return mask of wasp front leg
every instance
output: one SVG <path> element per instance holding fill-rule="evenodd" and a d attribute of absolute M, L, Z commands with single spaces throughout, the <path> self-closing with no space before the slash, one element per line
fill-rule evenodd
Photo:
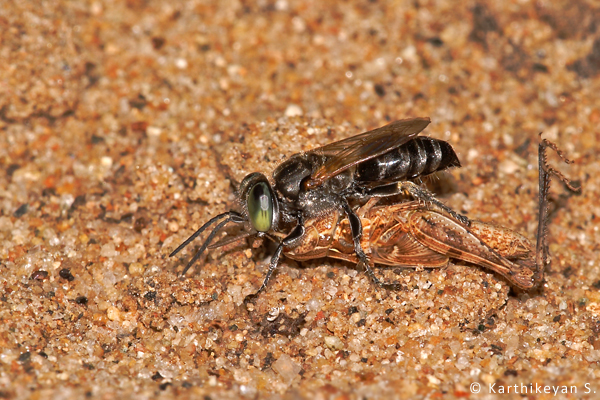
<path fill-rule="evenodd" d="M 339 210 L 334 209 L 324 214 L 304 221 L 302 234 L 296 237 L 293 241 L 289 241 L 284 247 L 283 252 L 289 258 L 300 261 L 327 257 L 331 247 L 331 244 L 334 239 L 334 234 L 341 219 L 344 214 Z"/>
<path fill-rule="evenodd" d="M 305 228 L 300 221 L 297 226 L 279 243 L 277 248 L 270 261 L 269 268 L 265 277 L 262 284 L 255 294 L 248 295 L 244 300 L 244 304 L 256 298 L 266 287 L 271 276 L 275 270 L 278 264 L 281 255 L 285 247 L 299 240 L 305 233 Z"/>

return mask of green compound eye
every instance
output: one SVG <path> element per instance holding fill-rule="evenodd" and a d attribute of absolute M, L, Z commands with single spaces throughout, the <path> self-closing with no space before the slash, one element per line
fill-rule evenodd
<path fill-rule="evenodd" d="M 270 190 L 265 182 L 258 182 L 250 190 L 247 197 L 247 204 L 249 217 L 252 225 L 258 232 L 266 232 L 271 228 L 273 217 L 273 201 Z"/>

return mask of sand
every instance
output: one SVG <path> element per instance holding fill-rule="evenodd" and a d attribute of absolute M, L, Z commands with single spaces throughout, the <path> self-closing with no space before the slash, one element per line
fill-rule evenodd
<path fill-rule="evenodd" d="M 599 8 L 591 3 L 559 1 L 469 2 L 431 1 L 297 2 L 284 0 L 251 2 L 69 1 L 38 2 L 28 0 L 3 4 L 0 16 L 0 398 L 205 398 L 339 399 L 366 398 L 600 398 L 600 322 L 600 160 L 600 63 Z M 510 227 L 534 240 L 536 227 L 538 133 L 556 142 L 575 163 L 565 166 L 553 155 L 550 162 L 584 187 L 581 195 L 572 195 L 559 184 L 552 185 L 549 238 L 552 261 L 541 288 L 528 292 L 514 290 L 501 276 L 462 261 L 437 270 L 389 269 L 376 272 L 403 285 L 397 292 L 380 289 L 350 263 L 321 258 L 301 263 L 284 258 L 264 293 L 248 308 L 242 300 L 260 287 L 274 248 L 266 243 L 243 241 L 212 250 L 182 279 L 178 276 L 200 242 L 170 259 L 167 254 L 211 217 L 238 206 L 235 189 L 247 172 L 268 172 L 288 156 L 400 119 L 419 116 L 433 119 L 423 134 L 451 142 L 464 165 L 439 176 L 440 200 L 469 217 Z"/>

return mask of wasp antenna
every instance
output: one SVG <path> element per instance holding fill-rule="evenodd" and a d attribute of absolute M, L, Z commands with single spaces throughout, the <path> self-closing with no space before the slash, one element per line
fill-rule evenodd
<path fill-rule="evenodd" d="M 168 256 L 172 257 L 175 255 L 206 230 L 211 225 L 220 219 L 226 217 L 226 219 L 220 222 L 211 232 L 201 247 L 184 269 L 181 275 L 185 274 L 189 268 L 193 265 L 206 249 L 217 233 L 229 222 L 240 223 L 244 222 L 245 220 L 242 215 L 234 211 L 229 211 L 213 218 L 207 222 L 193 234 Z"/>
<path fill-rule="evenodd" d="M 255 235 L 258 233 L 256 232 L 250 231 L 252 232 L 245 232 L 239 235 L 230 237 L 226 237 L 216 243 L 209 245 L 208 248 L 210 250 L 225 246 L 230 244 L 241 240 Z"/>
<path fill-rule="evenodd" d="M 211 232 L 198 251 L 186 266 L 180 275 L 183 276 L 200 257 L 205 250 L 213 239 L 216 234 L 231 220 L 229 218 L 217 224 L 217 225 Z"/>
<path fill-rule="evenodd" d="M 168 257 L 173 257 L 178 253 L 197 237 L 205 230 L 211 225 L 215 222 L 224 217 L 229 216 L 230 212 L 226 212 L 216 216 L 208 221 L 193 234 L 176 248 Z"/>

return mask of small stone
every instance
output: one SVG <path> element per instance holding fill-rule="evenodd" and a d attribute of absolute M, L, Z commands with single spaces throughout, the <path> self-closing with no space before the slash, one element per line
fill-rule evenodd
<path fill-rule="evenodd" d="M 462 356 L 458 358 L 455 364 L 456 367 L 460 370 L 464 369 L 465 368 L 469 365 L 469 361 L 466 357 Z"/>
<path fill-rule="evenodd" d="M 135 262 L 129 265 L 129 273 L 133 276 L 138 276 L 144 273 L 144 268 L 142 264 L 138 262 Z"/>
<path fill-rule="evenodd" d="M 435 386 L 439 385 L 442 382 L 438 378 L 432 375 L 427 375 L 427 379 L 428 379 L 430 385 L 434 385 Z"/>
<path fill-rule="evenodd" d="M 288 105 L 285 111 L 285 116 L 290 117 L 303 115 L 303 111 L 299 106 L 294 104 L 289 104 L 291 105 Z"/>
<path fill-rule="evenodd" d="M 101 247 L 100 255 L 104 257 L 111 258 L 115 257 L 116 256 L 120 253 L 116 251 L 114 243 L 107 243 Z"/>
<path fill-rule="evenodd" d="M 172 232 L 177 232 L 179 230 L 179 226 L 177 222 L 176 221 L 172 221 L 168 223 L 168 229 Z"/>
<path fill-rule="evenodd" d="M 238 285 L 232 285 L 228 287 L 227 292 L 232 298 L 235 304 L 240 305 L 242 304 L 244 300 L 244 296 L 242 292 L 242 286 Z"/>
<path fill-rule="evenodd" d="M 161 135 L 162 131 L 162 129 L 158 127 L 150 126 L 147 128 L 147 132 L 148 136 L 157 137 Z"/>
<path fill-rule="evenodd" d="M 48 278 L 48 272 L 43 270 L 39 270 L 32 273 L 32 275 L 30 277 L 31 280 L 43 280 Z"/>
<path fill-rule="evenodd" d="M 88 301 L 87 297 L 83 296 L 80 296 L 75 299 L 75 301 L 76 303 L 82 305 L 87 305 Z"/>
<path fill-rule="evenodd" d="M 18 218 L 22 216 L 27 212 L 28 208 L 28 204 L 24 203 L 26 204 L 21 205 L 13 214 L 14 217 Z"/>
<path fill-rule="evenodd" d="M 410 62 L 415 62 L 418 60 L 416 47 L 412 45 L 410 45 L 404 49 L 401 53 L 402 58 Z"/>
<path fill-rule="evenodd" d="M 103 156 L 101 159 L 101 163 L 103 167 L 109 168 L 111 167 L 113 163 L 113 159 L 112 158 L 107 156 Z"/>
<path fill-rule="evenodd" d="M 59 272 L 59 276 L 64 279 L 70 282 L 74 280 L 75 278 L 71 273 L 69 269 L 65 268 Z"/>
<path fill-rule="evenodd" d="M 178 69 L 186 69 L 188 66 L 188 61 L 184 58 L 178 58 L 175 60 L 175 64 Z"/>
<path fill-rule="evenodd" d="M 343 348 L 344 347 L 344 343 L 336 336 L 326 336 L 324 340 L 325 341 L 325 345 L 332 350 L 339 350 Z"/>
<path fill-rule="evenodd" d="M 68 379 L 69 379 L 69 374 L 67 372 L 63 372 L 61 373 L 56 375 L 57 379 L 65 381 Z"/>
<path fill-rule="evenodd" d="M 510 160 L 506 160 L 502 161 L 499 166 L 499 170 L 504 173 L 508 175 L 512 175 L 517 172 L 520 168 L 521 167 L 514 162 L 514 161 Z"/>
<path fill-rule="evenodd" d="M 107 317 L 112 321 L 119 321 L 121 318 L 121 314 L 117 307 L 113 306 L 110 306 L 107 310 Z"/>
<path fill-rule="evenodd" d="M 480 376 L 481 380 L 485 383 L 489 385 L 495 382 L 495 379 L 493 375 L 485 373 L 482 373 Z"/>
<path fill-rule="evenodd" d="M 287 385 L 290 385 L 293 380 L 299 373 L 302 369 L 300 365 L 295 362 L 291 357 L 284 353 L 279 359 L 272 364 L 272 369 L 276 372 Z"/>
<path fill-rule="evenodd" d="M 596 317 L 600 316 L 600 304 L 596 302 L 591 302 L 586 306 L 586 310 Z"/>

